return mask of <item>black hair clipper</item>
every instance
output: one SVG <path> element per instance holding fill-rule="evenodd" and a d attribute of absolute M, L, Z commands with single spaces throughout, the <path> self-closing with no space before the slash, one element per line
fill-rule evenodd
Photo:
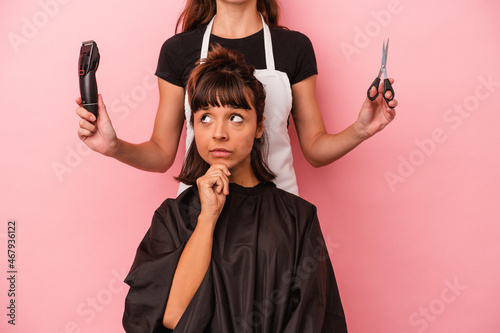
<path fill-rule="evenodd" d="M 79 60 L 79 84 L 83 107 L 97 117 L 98 111 L 98 91 L 95 73 L 99 64 L 100 56 L 97 45 L 93 40 L 82 42 Z"/>

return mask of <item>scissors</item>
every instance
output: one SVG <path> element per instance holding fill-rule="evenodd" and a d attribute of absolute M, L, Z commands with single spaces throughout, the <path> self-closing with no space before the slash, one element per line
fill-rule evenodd
<path fill-rule="evenodd" d="M 390 82 L 387 76 L 386 65 L 388 50 L 389 42 L 389 38 L 386 45 L 384 38 L 382 49 L 382 58 L 381 65 L 379 73 L 377 77 L 373 82 L 368 89 L 367 94 L 368 98 L 372 101 L 376 99 L 379 94 L 378 91 L 382 73 L 384 74 L 384 88 L 383 97 L 388 105 L 390 108 L 394 107 L 389 106 L 389 102 L 394 99 L 395 94 Z M 370 96 L 370 91 L 372 87 L 375 87 L 376 93 L 374 97 Z M 392 94 L 390 98 L 386 98 L 386 91 L 390 91 Z"/>

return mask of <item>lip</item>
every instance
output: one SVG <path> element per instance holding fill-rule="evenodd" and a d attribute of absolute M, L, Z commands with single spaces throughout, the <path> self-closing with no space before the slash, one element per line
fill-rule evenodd
<path fill-rule="evenodd" d="M 212 149 L 211 148 L 210 153 L 215 157 L 227 157 L 231 155 L 232 153 L 232 152 L 224 148 L 218 148 L 220 147 Z"/>

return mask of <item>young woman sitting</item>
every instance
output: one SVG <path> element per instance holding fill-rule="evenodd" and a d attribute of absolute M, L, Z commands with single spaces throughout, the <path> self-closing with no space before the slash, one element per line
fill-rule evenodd
<path fill-rule="evenodd" d="M 347 332 L 344 314 L 333 270 L 314 206 L 301 198 L 278 188 L 272 182 L 274 175 L 267 166 L 265 161 L 264 106 L 265 94 L 263 86 L 254 76 L 254 67 L 246 65 L 241 54 L 215 46 L 213 50 L 192 72 L 187 86 L 194 137 L 178 180 L 193 185 L 174 199 L 167 199 L 155 212 L 151 226 L 138 248 L 135 260 L 125 281 L 131 286 L 126 300 L 123 324 L 126 332 L 268 332 L 327 333 Z"/>

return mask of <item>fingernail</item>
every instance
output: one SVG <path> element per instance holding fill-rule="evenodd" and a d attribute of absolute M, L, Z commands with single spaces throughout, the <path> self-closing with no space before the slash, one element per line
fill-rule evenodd
<path fill-rule="evenodd" d="M 94 122 L 96 119 L 94 115 L 91 115 L 90 120 L 92 122 Z"/>

